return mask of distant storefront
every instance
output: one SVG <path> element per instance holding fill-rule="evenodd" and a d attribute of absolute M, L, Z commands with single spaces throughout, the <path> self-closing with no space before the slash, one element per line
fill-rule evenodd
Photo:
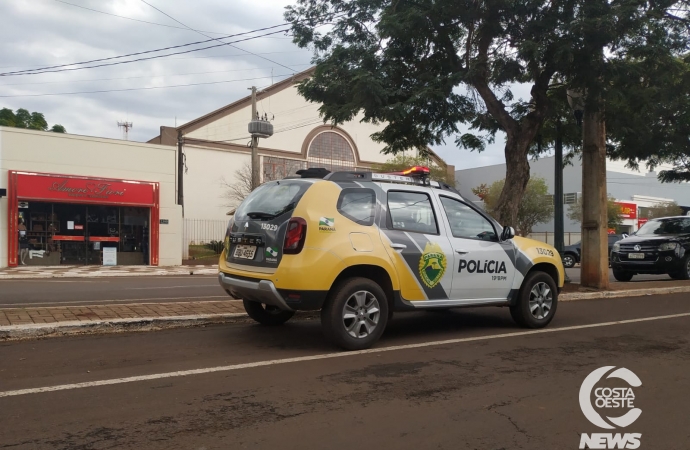
<path fill-rule="evenodd" d="M 0 189 L 6 189 L 6 196 L 0 198 L 0 267 L 26 265 L 36 266 L 81 265 L 176 265 L 181 263 L 181 235 L 182 209 L 177 203 L 176 186 L 177 155 L 173 149 L 157 145 L 14 129 L 0 127 Z"/>

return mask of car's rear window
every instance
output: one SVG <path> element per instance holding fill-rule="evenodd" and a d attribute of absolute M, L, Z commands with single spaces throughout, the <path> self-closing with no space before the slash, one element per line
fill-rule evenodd
<path fill-rule="evenodd" d="M 263 216 L 271 215 L 278 216 L 293 210 L 301 197 L 311 185 L 312 183 L 298 180 L 282 180 L 268 183 L 261 186 L 249 194 L 237 209 L 235 215 L 235 220 L 245 220 L 248 218 L 268 218 Z"/>

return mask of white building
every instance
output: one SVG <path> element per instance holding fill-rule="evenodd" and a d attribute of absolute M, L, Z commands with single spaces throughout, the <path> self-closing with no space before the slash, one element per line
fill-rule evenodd
<path fill-rule="evenodd" d="M 307 102 L 297 91 L 296 83 L 309 77 L 314 72 L 312 68 L 262 90 L 257 94 L 259 114 L 268 116 L 274 127 L 274 136 L 259 141 L 259 151 L 263 180 L 279 179 L 305 167 L 324 167 L 330 170 L 370 169 L 377 163 L 383 163 L 391 157 L 381 153 L 384 144 L 374 142 L 369 136 L 379 130 L 382 126 L 359 122 L 361 117 L 337 127 L 323 124 L 318 112 L 320 104 Z M 198 220 L 227 220 L 226 215 L 235 202 L 226 198 L 227 184 L 236 183 L 236 172 L 250 165 L 251 148 L 247 145 L 250 140 L 247 127 L 252 115 L 251 95 L 176 128 L 161 127 L 161 134 L 148 142 L 181 148 L 184 163 L 183 173 L 184 218 Z M 455 167 L 449 166 L 432 152 L 430 159 L 453 175 Z"/>
<path fill-rule="evenodd" d="M 165 146 L 13 128 L 0 127 L 0 239 L 0 267 L 22 265 L 69 265 L 102 264 L 104 256 L 115 257 L 116 264 L 180 265 L 181 261 L 181 240 L 182 210 L 176 203 L 176 180 L 177 154 L 174 149 Z"/>

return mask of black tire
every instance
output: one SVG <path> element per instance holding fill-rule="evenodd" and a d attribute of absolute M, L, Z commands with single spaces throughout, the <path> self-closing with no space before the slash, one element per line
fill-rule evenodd
<path fill-rule="evenodd" d="M 288 321 L 294 315 L 294 311 L 288 311 L 282 310 L 274 306 L 246 300 L 243 300 L 243 304 L 246 311 L 250 318 L 263 325 L 270 326 L 274 326 L 281 325 Z"/>
<path fill-rule="evenodd" d="M 571 268 L 575 266 L 576 262 L 576 258 L 571 254 L 567 253 L 563 255 L 562 260 L 563 264 L 565 268 Z"/>
<path fill-rule="evenodd" d="M 613 269 L 613 275 L 616 280 L 622 282 L 626 282 L 630 281 L 633 277 L 634 274 L 630 272 L 618 269 Z"/>
<path fill-rule="evenodd" d="M 384 331 L 389 318 L 389 311 L 387 298 L 382 288 L 372 280 L 365 278 L 351 278 L 343 281 L 332 289 L 326 302 L 321 311 L 321 323 L 325 337 L 334 344 L 347 350 L 359 350 L 371 347 L 380 337 Z M 378 314 L 367 312 L 378 308 Z M 345 318 L 345 315 L 352 315 L 352 318 Z M 351 332 L 359 337 L 352 336 Z M 348 331 L 349 326 L 353 327 Z"/>
<path fill-rule="evenodd" d="M 547 326 L 555 315 L 558 304 L 558 290 L 555 282 L 551 276 L 544 272 L 536 271 L 529 274 L 523 282 L 518 297 L 516 304 L 510 307 L 510 312 L 513 319 L 516 323 L 523 327 L 530 328 L 541 328 Z M 532 313 L 532 307 L 536 306 L 535 313 Z M 535 288 L 538 295 L 532 293 Z M 532 299 L 533 301 L 532 305 L 529 304 Z"/>
<path fill-rule="evenodd" d="M 682 267 L 678 271 L 668 274 L 673 278 L 677 280 L 690 280 L 690 254 L 683 259 Z"/>

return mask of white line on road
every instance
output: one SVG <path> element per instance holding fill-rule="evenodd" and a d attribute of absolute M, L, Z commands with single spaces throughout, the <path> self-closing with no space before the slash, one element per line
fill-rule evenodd
<path fill-rule="evenodd" d="M 394 346 L 356 351 L 321 354 L 317 355 L 264 361 L 172 372 L 128 377 L 34 388 L 0 392 L 0 398 L 5 397 L 87 388 L 161 379 L 230 371 L 299 362 L 303 362 L 385 352 L 470 342 L 559 332 L 643 322 L 686 317 L 690 316 L 690 312 L 677 314 L 582 325 L 534 330 L 493 335 L 472 337 Z"/>
<path fill-rule="evenodd" d="M 42 306 L 49 307 L 55 305 L 68 305 L 88 303 L 92 306 L 99 306 L 100 303 L 125 302 L 146 302 L 136 304 L 147 304 L 162 300 L 184 300 L 205 299 L 222 298 L 232 300 L 234 300 L 227 295 L 220 295 L 218 296 L 176 297 L 158 298 L 120 299 L 98 300 L 71 301 L 63 302 L 45 302 L 25 303 L 21 302 L 13 303 L 0 304 L 0 307 L 8 306 L 13 308 L 6 308 L 9 309 L 20 309 L 29 306 Z"/>

